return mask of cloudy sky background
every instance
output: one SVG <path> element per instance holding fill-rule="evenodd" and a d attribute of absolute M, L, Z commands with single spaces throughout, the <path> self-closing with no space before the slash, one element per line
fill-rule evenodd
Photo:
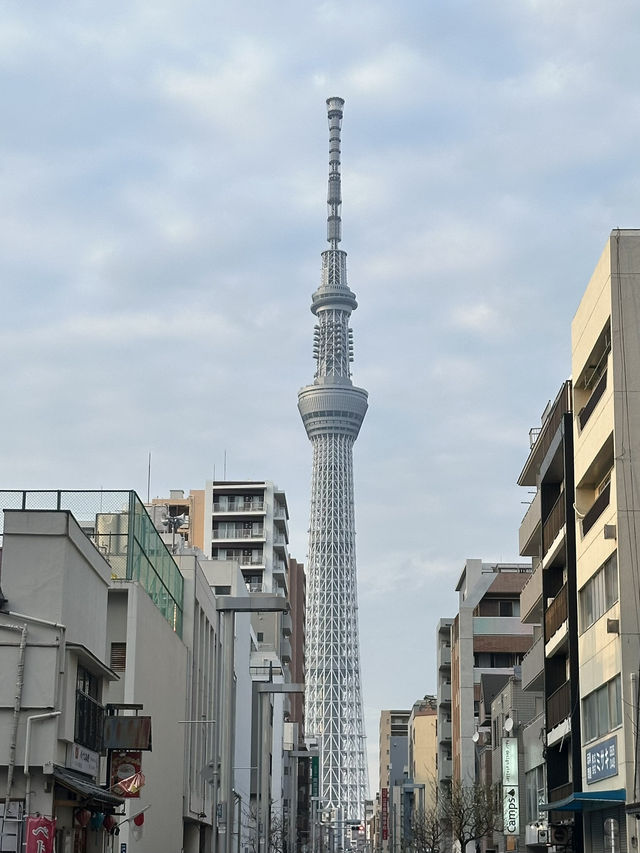
<path fill-rule="evenodd" d="M 202 486 L 227 461 L 228 478 L 271 478 L 288 492 L 293 556 L 305 560 L 311 453 L 296 407 L 297 390 L 313 378 L 311 293 L 317 287 L 324 240 L 328 137 L 324 100 L 331 94 L 346 98 L 343 134 L 343 217 L 350 286 L 356 293 L 354 382 L 370 391 L 370 408 L 355 450 L 362 668 L 370 752 L 375 763 L 380 708 L 405 707 L 435 687 L 435 624 L 456 609 L 454 588 L 465 559 L 516 560 L 518 527 L 528 495 L 514 484 L 528 452 L 528 432 L 570 371 L 570 321 L 611 228 L 640 226 L 639 5 L 631 0 L 492 0 L 295 2 L 291 0 L 75 2 L 4 0 L 0 7 L 0 279 L 3 295 L 0 317 L 3 401 L 0 467 L 3 488 L 134 488 L 146 496 L 148 452 L 152 452 L 151 496 Z"/>

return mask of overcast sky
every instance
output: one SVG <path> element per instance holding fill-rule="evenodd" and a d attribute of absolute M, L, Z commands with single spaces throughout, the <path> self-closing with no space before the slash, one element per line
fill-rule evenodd
<path fill-rule="evenodd" d="M 325 247 L 327 152 L 326 96 L 346 98 L 343 132 L 343 247 L 348 251 L 349 282 L 361 306 L 352 316 L 355 344 L 354 382 L 370 391 L 370 408 L 354 451 L 363 681 L 370 755 L 377 756 L 379 709 L 405 707 L 435 687 L 435 628 L 438 617 L 456 612 L 455 586 L 466 557 L 516 561 L 518 527 L 528 495 L 514 484 L 528 453 L 528 432 L 570 371 L 570 321 L 611 228 L 640 226 L 639 4 L 633 0 L 454 0 L 383 1 L 115 0 L 111 3 L 4 0 L 0 6 L 0 242 L 2 402 L 1 480 L 4 488 L 134 488 L 146 497 L 148 452 L 152 453 L 151 496 L 202 487 L 206 478 L 221 477 L 226 452 L 228 478 L 272 479 L 288 493 L 293 556 L 306 559 L 311 451 L 296 409 L 298 389 L 313 379 L 311 294 L 319 284 L 320 254 Z"/>

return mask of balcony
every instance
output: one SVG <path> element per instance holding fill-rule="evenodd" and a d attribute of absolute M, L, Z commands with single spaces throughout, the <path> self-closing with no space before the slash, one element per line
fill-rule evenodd
<path fill-rule="evenodd" d="M 522 590 L 520 597 L 520 602 L 521 622 L 529 624 L 540 624 L 542 621 L 542 569 L 539 563 L 535 568 Z"/>
<path fill-rule="evenodd" d="M 451 758 L 442 758 L 442 759 L 438 756 L 439 761 L 438 768 L 438 780 L 447 779 L 451 779 L 453 772 L 453 764 Z"/>
<path fill-rule="evenodd" d="M 537 486 L 537 475 L 541 464 L 561 423 L 564 414 L 571 411 L 571 384 L 568 380 L 562 386 L 539 432 L 533 436 L 531 449 L 526 463 L 518 479 L 518 484 L 522 486 Z"/>
<path fill-rule="evenodd" d="M 438 698 L 439 702 L 444 703 L 451 703 L 451 684 L 443 684 L 440 688 L 438 694 Z"/>
<path fill-rule="evenodd" d="M 214 527 L 212 535 L 213 541 L 257 539 L 264 539 L 265 535 L 263 527 L 255 528 L 248 528 L 238 525 L 239 526 Z"/>
<path fill-rule="evenodd" d="M 610 495 L 611 485 L 609 481 L 602 490 L 590 508 L 584 516 L 582 520 L 582 531 L 584 537 L 586 535 L 609 504 L 610 502 Z"/>
<path fill-rule="evenodd" d="M 451 741 L 452 737 L 452 724 L 450 720 L 446 720 L 439 722 L 438 741 L 442 743 Z"/>
<path fill-rule="evenodd" d="M 541 512 L 541 492 L 538 490 L 522 520 L 519 530 L 519 552 L 521 556 L 539 556 L 540 552 L 540 534 Z"/>
<path fill-rule="evenodd" d="M 473 632 L 474 636 L 483 635 L 531 635 L 531 625 L 523 624 L 519 616 L 475 616 L 473 619 Z"/>
<path fill-rule="evenodd" d="M 438 657 L 438 668 L 442 670 L 446 670 L 450 669 L 451 665 L 451 650 L 450 646 L 438 645 L 437 655 Z"/>
<path fill-rule="evenodd" d="M 550 640 L 556 632 L 566 621 L 568 617 L 568 606 L 567 585 L 565 584 L 558 593 L 545 613 L 545 636 Z"/>
<path fill-rule="evenodd" d="M 567 681 L 547 698 L 547 712 L 546 716 L 547 724 L 547 731 L 550 731 L 569 717 L 571 712 L 570 697 L 570 682 Z"/>
<path fill-rule="evenodd" d="M 554 504 L 543 524 L 542 531 L 542 537 L 543 555 L 546 554 L 561 531 L 566 522 L 565 501 L 565 497 L 564 492 L 561 492 Z"/>
<path fill-rule="evenodd" d="M 578 419 L 581 431 L 584 428 L 590 417 L 603 395 L 607 385 L 607 371 L 606 369 L 594 388 L 590 397 L 585 405 L 578 414 Z"/>
<path fill-rule="evenodd" d="M 264 500 L 253 500 L 251 501 L 213 501 L 213 513 L 237 513 L 260 512 L 264 511 Z"/>
<path fill-rule="evenodd" d="M 541 635 L 531 647 L 522 660 L 521 671 L 521 682 L 523 690 L 542 690 L 544 679 L 544 639 Z"/>

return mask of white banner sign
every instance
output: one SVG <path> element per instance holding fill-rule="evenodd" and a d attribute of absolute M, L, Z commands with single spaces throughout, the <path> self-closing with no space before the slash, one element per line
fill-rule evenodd
<path fill-rule="evenodd" d="M 519 835 L 520 830 L 519 821 L 518 753 L 518 738 L 502 738 L 502 772 L 504 835 Z"/>
<path fill-rule="evenodd" d="M 519 820 L 519 790 L 518 786 L 507 787 L 503 787 L 503 809 L 504 829 L 503 831 L 505 835 L 519 835 L 520 831 Z"/>

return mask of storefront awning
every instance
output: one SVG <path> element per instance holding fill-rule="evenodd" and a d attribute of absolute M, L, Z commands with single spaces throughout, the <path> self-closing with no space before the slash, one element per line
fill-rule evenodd
<path fill-rule="evenodd" d="M 53 775 L 57 783 L 78 794 L 85 800 L 103 805 L 118 806 L 124 803 L 125 799 L 97 785 L 91 780 L 85 776 L 70 769 L 54 765 Z"/>
<path fill-rule="evenodd" d="M 626 789 L 615 789 L 617 790 L 585 792 L 576 792 L 565 798 L 556 802 L 540 804 L 539 809 L 542 811 L 585 811 L 603 809 L 610 805 L 623 804 L 626 802 Z"/>

